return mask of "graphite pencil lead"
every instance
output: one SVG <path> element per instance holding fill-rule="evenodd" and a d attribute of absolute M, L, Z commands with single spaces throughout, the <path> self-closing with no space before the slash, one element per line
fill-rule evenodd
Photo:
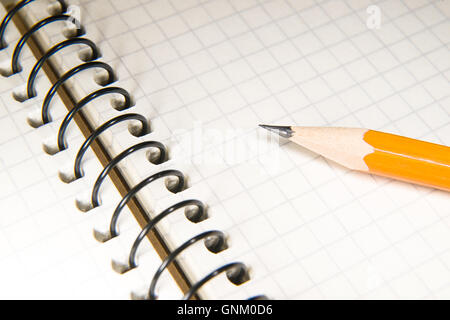
<path fill-rule="evenodd" d="M 276 133 L 281 136 L 285 138 L 291 138 L 294 132 L 290 126 L 281 126 L 263 125 L 258 125 L 261 127 L 272 132 Z"/>

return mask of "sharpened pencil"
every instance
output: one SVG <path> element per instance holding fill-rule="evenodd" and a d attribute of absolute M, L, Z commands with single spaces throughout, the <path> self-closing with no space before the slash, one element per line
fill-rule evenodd
<path fill-rule="evenodd" d="M 283 137 L 331 160 L 347 168 L 417 184 L 442 190 L 450 191 L 450 147 L 422 141 L 387 133 L 365 129 L 353 128 L 280 126 L 260 125 L 261 127 L 276 133 Z"/>

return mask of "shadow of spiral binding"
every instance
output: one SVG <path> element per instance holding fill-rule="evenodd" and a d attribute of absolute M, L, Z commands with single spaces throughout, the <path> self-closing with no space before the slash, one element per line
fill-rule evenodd
<path fill-rule="evenodd" d="M 255 295 L 257 296 L 253 296 L 247 299 L 249 301 L 262 301 L 269 300 L 269 298 L 265 295 Z"/>
<path fill-rule="evenodd" d="M 96 69 L 101 71 L 103 75 L 96 77 L 95 81 L 101 88 L 89 94 L 74 104 L 62 121 L 59 129 L 56 148 L 44 146 L 44 150 L 51 155 L 70 148 L 66 141 L 66 133 L 70 124 L 77 114 L 82 114 L 84 106 L 105 95 L 120 96 L 118 101 L 115 97 L 111 102 L 113 108 L 120 112 L 133 107 L 133 99 L 128 91 L 120 87 L 109 86 L 117 80 L 115 73 L 110 65 L 96 60 L 101 57 L 101 52 L 91 40 L 80 37 L 85 34 L 85 29 L 75 18 L 67 14 L 68 8 L 66 1 L 56 0 L 60 8 L 50 16 L 36 23 L 22 35 L 15 47 L 11 59 L 11 73 L 16 74 L 22 71 L 20 60 L 24 46 L 40 29 L 57 22 L 70 22 L 76 26 L 75 32 L 63 34 L 67 39 L 56 44 L 40 57 L 31 70 L 26 83 L 26 93 L 12 95 L 16 100 L 22 102 L 38 96 L 36 85 L 39 73 L 52 57 L 67 47 L 80 46 L 90 49 L 89 53 L 83 51 L 78 53 L 81 63 L 58 77 L 44 96 L 39 118 L 28 118 L 29 125 L 35 128 L 51 123 L 50 107 L 52 100 L 61 87 L 69 88 L 65 84 L 71 78 L 86 70 Z M 157 223 L 178 210 L 183 209 L 186 219 L 193 223 L 200 223 L 208 218 L 205 203 L 192 199 L 178 202 L 163 211 L 149 221 L 139 234 L 133 244 L 126 264 L 113 261 L 113 269 L 122 273 L 137 267 L 137 252 L 142 242 L 155 227 Z M 128 191 L 117 206 L 112 215 L 108 231 L 104 234 L 94 229 L 94 237 L 99 241 L 104 242 L 119 236 L 118 221 L 121 212 L 137 194 L 142 189 L 158 179 L 164 179 L 168 192 L 177 193 L 184 190 L 186 180 L 184 174 L 177 170 L 165 170 L 150 175 Z M 112 158 L 99 175 L 93 187 L 89 204 L 76 203 L 77 207 L 83 211 L 88 211 L 101 205 L 100 196 L 100 189 L 104 181 L 125 158 L 140 150 L 148 149 L 148 161 L 157 166 L 167 160 L 167 148 L 159 141 L 144 141 L 134 145 Z M 125 113 L 106 121 L 94 130 L 80 147 L 73 166 L 73 173 L 67 174 L 60 173 L 61 180 L 68 183 L 83 177 L 82 163 L 85 153 L 103 132 L 123 122 L 140 123 L 138 127 L 129 125 L 128 130 L 132 135 L 142 137 L 150 132 L 150 124 L 143 115 L 135 113 Z M 228 248 L 225 234 L 221 231 L 214 230 L 204 232 L 193 237 L 168 254 L 154 275 L 148 292 L 144 299 L 157 299 L 156 286 L 162 274 L 171 264 L 175 263 L 180 254 L 196 243 L 202 241 L 209 252 L 218 254 Z M 216 269 L 194 284 L 184 296 L 186 300 L 197 297 L 202 286 L 224 272 L 231 283 L 238 285 L 250 280 L 247 267 L 242 262 L 233 262 Z M 7 13 L 0 25 L 0 51 L 8 46 L 5 39 L 6 28 L 20 10 L 36 0 L 21 0 Z M 266 296 L 260 295 L 249 299 L 264 299 Z M 1 70 L 3 76 L 10 76 L 7 71 Z"/>

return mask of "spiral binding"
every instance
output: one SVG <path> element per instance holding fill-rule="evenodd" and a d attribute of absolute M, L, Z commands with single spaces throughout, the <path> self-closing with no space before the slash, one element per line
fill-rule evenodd
<path fill-rule="evenodd" d="M 166 258 L 155 273 L 151 282 L 148 294 L 148 298 L 152 300 L 157 300 L 156 290 L 156 286 L 159 279 L 164 270 L 169 266 L 171 262 L 175 260 L 181 253 L 189 247 L 202 240 L 204 240 L 205 247 L 209 250 L 214 253 L 218 253 L 226 249 L 227 247 L 225 234 L 223 232 L 214 230 L 205 232 L 193 237 L 181 245 L 169 255 Z M 131 259 L 131 253 L 130 256 Z"/>
<path fill-rule="evenodd" d="M 205 205 L 201 202 L 197 200 L 186 200 L 178 203 L 168 208 L 159 214 L 148 223 L 142 230 L 134 242 L 129 255 L 128 264 L 124 264 L 113 262 L 113 268 L 120 273 L 123 273 L 137 267 L 136 257 L 139 246 L 148 233 L 162 220 L 169 215 L 174 212 L 183 207 L 196 206 L 195 214 L 186 215 L 191 222 L 196 223 L 203 221 L 207 218 L 205 210 Z M 114 229 L 113 220 L 111 224 L 112 229 Z"/>
<path fill-rule="evenodd" d="M 28 39 L 32 37 L 34 33 L 49 24 L 60 21 L 70 21 L 79 26 L 74 34 L 70 35 L 68 39 L 57 44 L 47 51 L 37 62 L 32 69 L 28 78 L 26 96 L 22 97 L 14 96 L 17 100 L 22 102 L 38 95 L 35 88 L 38 73 L 49 58 L 63 49 L 75 45 L 85 45 L 91 49 L 91 55 L 79 59 L 85 62 L 68 71 L 60 77 L 46 94 L 41 107 L 41 122 L 34 122 L 30 123 L 34 128 L 52 122 L 49 112 L 51 102 L 57 91 L 68 79 L 85 70 L 96 68 L 104 69 L 108 74 L 107 79 L 97 84 L 106 88 L 94 92 L 80 100 L 66 116 L 62 122 L 58 134 L 58 148 L 54 153 L 70 148 L 65 141 L 65 133 L 72 119 L 83 107 L 92 101 L 104 95 L 111 94 L 119 94 L 123 96 L 125 102 L 115 107 L 119 112 L 132 107 L 132 98 L 127 90 L 117 87 L 105 87 L 116 81 L 116 76 L 110 65 L 96 60 L 100 57 L 100 52 L 95 44 L 88 39 L 80 37 L 85 34 L 84 28 L 71 16 L 66 14 L 68 7 L 65 0 L 57 0 L 60 6 L 60 12 L 36 23 L 21 37 L 14 50 L 11 62 L 12 74 L 20 73 L 22 69 L 20 62 L 20 54 Z M 137 252 L 141 242 L 156 224 L 172 213 L 184 208 L 186 218 L 193 223 L 199 223 L 207 218 L 206 207 L 200 200 L 191 199 L 182 201 L 167 208 L 149 222 L 142 230 L 136 238 L 130 251 L 127 265 L 112 261 L 113 269 L 122 273 L 137 267 Z M 183 191 L 185 184 L 185 177 L 179 170 L 165 170 L 147 177 L 129 191 L 118 204 L 112 216 L 108 233 L 94 232 L 95 238 L 103 243 L 119 235 L 117 222 L 122 210 L 128 203 L 144 187 L 159 179 L 166 179 L 166 188 L 173 193 Z M 199 241 L 203 240 L 208 251 L 216 254 L 228 248 L 225 235 L 222 231 L 213 230 L 204 232 L 188 240 L 168 255 L 154 275 L 146 299 L 157 299 L 156 286 L 163 271 L 185 250 Z M 107 121 L 99 127 L 87 138 L 78 151 L 74 165 L 74 177 L 60 176 L 63 181 L 69 183 L 83 176 L 82 164 L 83 156 L 92 144 L 103 132 L 124 121 L 138 120 L 141 124 L 140 130 L 134 134 L 140 136 L 150 133 L 150 127 L 146 118 L 140 114 L 128 113 L 116 117 Z M 156 141 L 147 141 L 133 146 L 119 154 L 108 163 L 98 177 L 93 187 L 90 206 L 84 208 L 77 202 L 78 208 L 87 211 L 101 205 L 99 192 L 102 183 L 112 170 L 123 160 L 131 154 L 139 150 L 147 148 L 158 149 L 158 156 L 151 161 L 155 164 L 160 164 L 166 160 L 167 151 L 164 145 Z M 200 288 L 212 279 L 223 273 L 227 275 L 229 281 L 237 285 L 241 284 L 249 280 L 248 268 L 242 262 L 234 262 L 217 268 L 193 285 L 182 299 L 188 300 L 197 294 Z M 6 15 L 0 25 L 0 51 L 8 46 L 4 39 L 5 30 L 12 19 L 19 11 L 34 0 L 21 0 Z M 167 183 L 169 176 L 178 179 L 173 183 Z M 260 299 L 266 296 L 256 296 L 249 299 Z"/>
<path fill-rule="evenodd" d="M 64 15 L 59 15 L 50 17 L 43 20 L 37 23 L 28 31 L 24 34 L 17 44 L 14 50 L 11 63 L 12 67 L 12 74 L 16 74 L 22 71 L 22 68 L 19 63 L 20 56 L 21 52 L 27 41 L 27 40 L 33 36 L 35 32 L 48 25 L 55 22 L 62 21 L 72 21 L 75 25 L 79 25 L 72 16 L 63 14 Z M 82 29 L 77 29 L 76 34 L 72 36 L 77 37 L 85 34 L 85 31 Z"/>
<path fill-rule="evenodd" d="M 226 273 L 227 277 L 229 281 L 237 285 L 245 282 L 249 280 L 249 277 L 247 267 L 243 263 L 239 262 L 233 262 L 220 267 L 216 269 L 204 277 L 193 285 L 183 298 L 183 300 L 190 300 L 198 291 L 201 287 L 214 278 L 223 273 Z"/>
<path fill-rule="evenodd" d="M 93 62 L 88 62 L 75 67 L 68 71 L 58 79 L 45 96 L 41 110 L 42 118 L 42 124 L 47 124 L 51 122 L 51 119 L 49 113 L 50 104 L 53 98 L 56 94 L 59 88 L 69 79 L 82 71 L 95 68 L 98 68 L 106 70 L 108 74 L 108 78 L 105 83 L 101 83 L 100 85 L 105 86 L 110 84 L 116 81 L 115 74 L 111 66 L 105 63 L 96 61 L 91 61 Z"/>
<path fill-rule="evenodd" d="M 82 38 L 72 38 L 57 44 L 42 56 L 42 57 L 35 65 L 30 73 L 27 83 L 27 95 L 26 100 L 37 96 L 35 88 L 34 88 L 38 73 L 48 59 L 59 51 L 66 47 L 78 44 L 84 44 L 90 47 L 92 51 L 91 55 L 85 62 L 96 60 L 100 55 L 100 54 L 96 46 L 91 40 Z"/>
<path fill-rule="evenodd" d="M 24 7 L 30 3 L 35 1 L 33 0 L 23 0 L 25 1 L 20 1 L 16 6 L 9 11 L 2 21 L 1 25 L 0 26 L 0 50 L 7 48 L 8 45 L 5 42 L 4 38 L 4 34 L 6 30 L 6 28 L 9 23 L 15 15 L 18 12 Z M 64 0 L 57 0 L 57 1 L 60 5 L 61 13 L 66 13 L 68 8 L 68 7 Z"/>

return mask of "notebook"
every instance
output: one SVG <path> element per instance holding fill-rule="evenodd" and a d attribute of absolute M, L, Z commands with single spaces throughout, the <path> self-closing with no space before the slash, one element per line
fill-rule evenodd
<path fill-rule="evenodd" d="M 37 96 L 19 103 L 26 95 L 26 83 L 39 50 L 25 47 L 19 58 L 22 72 L 1 80 L 1 120 L 2 229 L 2 276 L 9 281 L 3 297 L 44 295 L 41 283 L 50 283 L 46 297 L 89 297 L 149 299 L 175 299 L 194 296 L 201 299 L 353 299 L 448 298 L 450 294 L 450 200 L 448 193 L 354 172 L 260 130 L 257 124 L 364 127 L 398 134 L 446 145 L 450 145 L 449 64 L 449 5 L 446 1 L 222 0 L 146 0 L 134 1 L 96 0 L 92 1 L 63 1 L 73 18 L 48 24 L 35 34 L 34 40 L 43 54 L 72 34 L 79 21 L 86 33 L 78 37 L 91 40 L 102 55 L 97 59 L 114 69 L 115 81 L 106 85 L 108 78 L 105 65 L 80 71 L 64 83 L 65 92 L 52 98 L 49 109 L 51 122 L 41 126 L 44 98 L 57 78 L 93 57 L 86 43 L 69 45 L 50 58 L 51 68 L 39 71 L 35 85 Z M 2 73 L 8 73 L 15 45 L 23 32 L 39 21 L 58 14 L 59 6 L 36 0 L 22 8 L 15 25 L 10 23 L 4 36 L 9 47 L 1 51 Z M 125 109 L 123 92 L 103 95 L 87 103 L 67 128 L 65 140 L 68 149 L 58 152 L 57 135 L 64 118 L 75 103 L 96 91 L 111 87 L 124 89 L 132 96 L 132 107 Z M 99 193 L 100 205 L 92 209 L 91 191 L 103 167 L 124 150 L 152 140 L 153 146 L 131 153 L 117 164 L 117 170 L 102 183 Z M 87 136 L 119 116 L 121 120 L 102 132 L 81 160 L 81 178 L 74 180 L 74 161 Z M 134 256 L 131 250 L 141 230 L 156 220 L 155 233 L 143 238 Z M 158 272 L 167 256 L 176 257 L 169 270 Z M 118 217 L 115 238 L 109 232 L 114 211 Z M 139 114 L 149 121 L 150 132 L 143 134 Z M 38 278 L 32 285 L 21 285 L 23 278 Z M 123 200 L 131 189 L 137 196 L 128 202 Z M 8 10 L 20 1 L 6 1 Z M 162 160 L 161 149 L 168 154 Z"/>

